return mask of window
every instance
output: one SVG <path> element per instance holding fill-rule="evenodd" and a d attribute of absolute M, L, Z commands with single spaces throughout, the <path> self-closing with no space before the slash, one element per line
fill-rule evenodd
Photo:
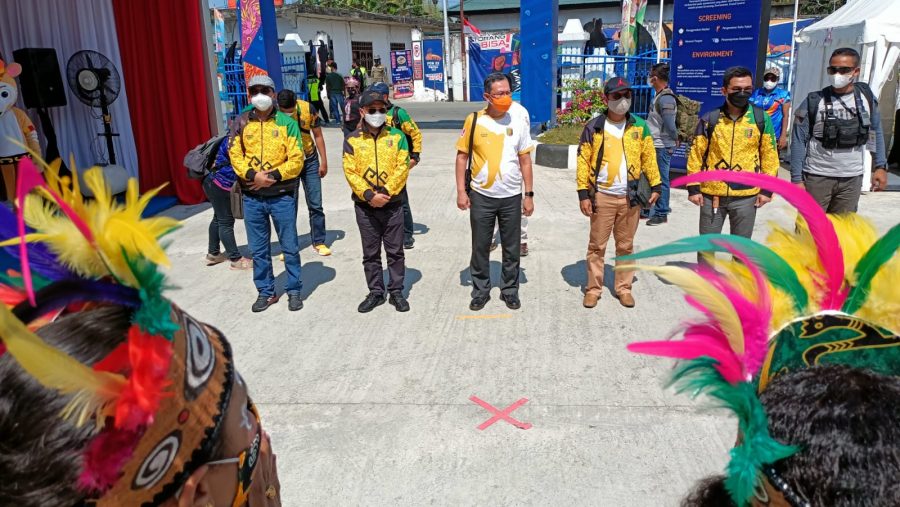
<path fill-rule="evenodd" d="M 405 43 L 399 43 L 394 42 L 390 43 L 390 49 L 392 52 L 395 51 L 401 51 L 406 49 L 406 47 Z"/>
<path fill-rule="evenodd" d="M 361 66 L 370 69 L 373 64 L 373 47 L 372 42 L 351 41 L 351 49 L 352 59 L 357 62 Z M 347 67 L 349 70 L 349 65 Z"/>

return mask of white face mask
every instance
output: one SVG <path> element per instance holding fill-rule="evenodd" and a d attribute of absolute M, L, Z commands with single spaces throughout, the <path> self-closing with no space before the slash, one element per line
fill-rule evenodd
<path fill-rule="evenodd" d="M 830 80 L 833 87 L 837 89 L 842 89 L 849 85 L 853 80 L 852 73 L 850 74 L 838 74 L 830 75 Z"/>
<path fill-rule="evenodd" d="M 365 120 L 369 125 L 373 127 L 378 128 L 384 125 L 386 121 L 386 114 L 382 113 L 373 113 L 375 114 L 365 113 Z"/>
<path fill-rule="evenodd" d="M 647 85 L 651 87 L 653 87 L 653 78 L 651 77 L 650 76 L 647 80 Z"/>
<path fill-rule="evenodd" d="M 619 115 L 623 115 L 627 113 L 630 109 L 631 103 L 631 99 L 623 97 L 617 100 L 613 100 L 609 101 L 608 106 L 610 111 Z"/>
<path fill-rule="evenodd" d="M 254 95 L 251 99 L 251 103 L 258 111 L 263 112 L 267 111 L 272 108 L 273 104 L 273 99 L 268 95 L 262 93 Z"/>
<path fill-rule="evenodd" d="M 765 81 L 763 85 L 763 86 L 766 90 L 770 90 L 770 91 L 776 88 L 777 84 L 776 82 L 766 81 Z"/>

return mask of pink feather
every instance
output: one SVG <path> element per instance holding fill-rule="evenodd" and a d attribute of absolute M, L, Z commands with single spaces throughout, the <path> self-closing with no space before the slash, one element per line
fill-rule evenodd
<path fill-rule="evenodd" d="M 30 158 L 26 157 L 19 162 L 17 180 L 17 227 L 20 238 L 20 243 L 19 247 L 24 287 L 29 301 L 32 306 L 36 305 L 30 264 L 28 259 L 25 235 L 24 208 L 26 196 L 35 188 L 41 187 L 48 192 L 61 209 L 79 230 L 90 242 L 94 241 L 93 235 L 89 227 L 60 196 L 51 190 L 46 184 L 42 176 Z"/>
<path fill-rule="evenodd" d="M 634 353 L 667 357 L 678 359 L 695 359 L 701 357 L 710 357 L 718 362 L 717 369 L 726 381 L 733 384 L 747 380 L 742 364 L 727 344 L 723 346 L 707 339 L 696 339 L 686 340 L 645 342 L 629 344 L 626 349 Z"/>
<path fill-rule="evenodd" d="M 84 492 L 95 495 L 100 495 L 110 489 L 121 477 L 123 469 L 132 456 L 141 436 L 141 433 L 117 429 L 107 426 L 92 439 L 83 453 L 82 471 L 78 480 L 78 486 Z"/>
<path fill-rule="evenodd" d="M 797 210 L 807 223 L 811 234 L 817 247 L 818 254 L 826 275 L 824 297 L 821 304 L 823 310 L 840 309 L 847 296 L 847 291 L 843 288 L 844 276 L 844 262 L 842 252 L 835 229 L 825 213 L 814 199 L 806 192 L 786 181 L 763 174 L 731 171 L 705 171 L 679 178 L 671 182 L 673 187 L 712 181 L 720 181 L 755 186 L 780 195 Z"/>

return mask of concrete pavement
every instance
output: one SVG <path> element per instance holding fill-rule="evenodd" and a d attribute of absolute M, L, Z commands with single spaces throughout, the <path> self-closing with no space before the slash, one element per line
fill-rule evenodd
<path fill-rule="evenodd" d="M 422 164 L 414 170 L 408 183 L 417 230 L 415 249 L 407 251 L 407 285 L 412 312 L 400 314 L 387 304 L 364 316 L 355 309 L 367 292 L 361 264 L 361 247 L 348 187 L 340 169 L 340 132 L 326 129 L 330 171 L 323 188 L 332 257 L 319 257 L 309 246 L 307 212 L 300 213 L 305 309 L 288 313 L 286 298 L 260 315 L 249 312 L 256 295 L 249 272 L 230 271 L 227 265 L 205 267 L 209 206 L 176 209 L 185 219 L 183 228 L 171 236 L 173 300 L 197 317 L 216 325 L 232 342 L 238 368 L 247 381 L 277 453 L 284 505 L 599 505 L 674 506 L 697 479 L 722 470 L 735 436 L 734 423 L 721 412 L 662 391 L 672 362 L 629 354 L 624 346 L 633 340 L 663 337 L 689 311 L 678 290 L 642 273 L 635 284 L 636 309 L 624 309 L 608 291 L 593 311 L 581 307 L 588 222 L 577 210 L 573 171 L 536 167 L 536 212 L 529 225 L 530 255 L 522 260 L 522 310 L 508 311 L 494 289 L 492 302 L 480 313 L 469 312 L 469 215 L 456 209 L 452 162 L 459 131 L 425 131 Z M 698 210 L 676 189 L 669 224 L 654 229 L 641 224 L 635 246 L 641 250 L 695 233 Z M 900 194 L 870 194 L 862 197 L 862 213 L 874 219 L 882 233 L 900 220 Z M 468 399 L 472 394 L 501 409 L 524 397 L 530 400 L 510 415 L 534 427 L 522 431 L 502 420 L 482 431 L 475 428 L 493 415 Z M 778 199 L 761 211 L 755 237 L 764 238 L 769 221 L 789 226 L 794 214 Z M 244 225 L 236 224 L 239 245 L 246 249 Z M 280 285 L 284 283 L 283 264 L 274 262 Z M 491 256 L 498 276 L 500 251 Z"/>

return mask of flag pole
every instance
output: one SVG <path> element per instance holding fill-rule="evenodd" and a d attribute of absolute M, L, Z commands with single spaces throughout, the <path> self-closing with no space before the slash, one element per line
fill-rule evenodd
<path fill-rule="evenodd" d="M 453 101 L 453 81 L 452 68 L 453 64 L 451 56 L 451 50 L 449 32 L 448 13 L 447 0 L 443 0 L 443 17 L 444 39 L 444 49 L 443 54 L 445 86 L 445 90 L 447 94 L 448 101 Z"/>
<path fill-rule="evenodd" d="M 464 8 L 464 0 L 460 0 L 459 8 L 460 10 L 460 20 L 462 24 L 461 31 L 461 42 L 462 74 L 461 79 L 463 95 L 463 101 L 468 101 L 468 94 L 466 74 L 467 72 L 467 57 L 466 59 L 467 51 L 467 41 L 465 25 Z"/>
<path fill-rule="evenodd" d="M 788 74 L 787 90 L 793 94 L 792 87 L 794 79 L 794 69 L 793 67 L 796 48 L 795 39 L 796 41 L 799 6 L 799 0 L 795 0 L 794 5 L 794 12 L 792 30 L 791 51 L 789 59 Z"/>
<path fill-rule="evenodd" d="M 657 40 L 657 54 L 656 63 L 659 63 L 661 60 L 661 56 L 663 48 L 663 22 L 664 4 L 664 0 L 660 0 L 659 13 L 659 20 Z"/>

